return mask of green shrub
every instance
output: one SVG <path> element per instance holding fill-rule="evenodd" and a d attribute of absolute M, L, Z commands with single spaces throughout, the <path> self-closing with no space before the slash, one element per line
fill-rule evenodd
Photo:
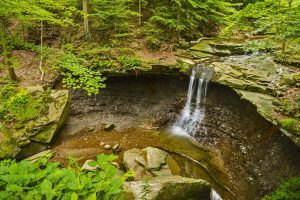
<path fill-rule="evenodd" d="M 300 178 L 292 178 L 287 181 L 282 183 L 278 188 L 278 189 L 273 192 L 273 193 L 262 198 L 262 200 L 296 200 L 300 199 Z"/>
<path fill-rule="evenodd" d="M 300 95 L 298 96 L 296 102 L 297 100 L 297 108 L 299 112 L 300 110 Z"/>
<path fill-rule="evenodd" d="M 67 168 L 61 168 L 59 162 L 49 162 L 50 156 L 41 158 L 33 163 L 25 160 L 18 162 L 14 160 L 6 160 L 0 161 L 0 199 L 13 199 L 36 200 L 44 199 L 51 200 L 53 199 L 72 200 L 80 199 L 85 200 L 93 200 L 100 199 L 107 200 L 116 199 L 119 197 L 122 190 L 122 185 L 125 180 L 133 174 L 129 173 L 122 176 L 116 176 L 117 170 L 110 162 L 116 159 L 116 156 L 101 154 L 97 156 L 97 160 L 89 163 L 94 166 L 99 165 L 98 169 L 94 171 L 86 171 L 82 170 L 74 159 L 71 159 Z"/>
<path fill-rule="evenodd" d="M 280 123 L 282 127 L 290 131 L 300 134 L 300 129 L 298 125 L 297 126 L 298 122 L 296 119 L 289 118 L 287 119 L 281 120 Z"/>
<path fill-rule="evenodd" d="M 292 103 L 287 99 L 286 99 L 282 102 L 282 106 L 281 107 L 284 115 L 288 115 L 292 113 L 294 108 L 293 107 Z"/>
<path fill-rule="evenodd" d="M 105 88 L 105 84 L 103 83 L 106 79 L 107 78 L 101 76 L 103 75 L 98 71 L 92 69 L 85 66 L 86 60 L 82 58 L 80 58 L 75 55 L 71 53 L 64 53 L 59 59 L 58 64 L 57 62 L 56 67 L 60 69 L 62 74 L 63 78 L 62 82 L 65 87 L 76 89 L 83 89 L 87 91 L 88 95 L 97 94 L 99 93 L 99 89 L 101 88 Z"/>
<path fill-rule="evenodd" d="M 146 37 L 147 45 L 149 48 L 155 50 L 155 49 L 159 49 L 161 45 L 161 41 L 154 36 L 151 35 Z"/>
<path fill-rule="evenodd" d="M 117 59 L 117 61 L 122 69 L 126 71 L 126 70 L 137 69 L 141 67 L 142 65 L 142 61 L 140 59 L 133 57 L 119 56 Z"/>

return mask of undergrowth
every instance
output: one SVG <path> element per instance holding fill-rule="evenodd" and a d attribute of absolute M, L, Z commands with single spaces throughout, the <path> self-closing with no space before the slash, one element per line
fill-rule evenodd
<path fill-rule="evenodd" d="M 300 178 L 295 177 L 290 179 L 289 180 L 282 183 L 273 193 L 262 198 L 262 200 L 296 200 L 300 199 Z"/>
<path fill-rule="evenodd" d="M 61 163 L 55 162 L 50 162 L 49 159 L 53 155 L 49 154 L 46 156 L 41 158 L 34 162 L 32 162 L 25 160 L 18 162 L 14 160 L 4 160 L 0 161 L 0 199 L 11 200 L 21 199 L 28 200 L 40 200 L 44 199 L 51 200 L 94 200 L 98 199 L 109 200 L 116 199 L 120 196 L 122 189 L 122 184 L 127 178 L 132 176 L 131 172 L 121 176 L 116 176 L 117 168 L 110 163 L 117 158 L 113 155 L 106 155 L 102 154 L 98 155 L 96 161 L 90 162 L 89 165 L 99 167 L 93 171 L 86 171 L 79 167 L 78 163 L 74 159 L 70 159 L 67 168 L 60 168 Z"/>

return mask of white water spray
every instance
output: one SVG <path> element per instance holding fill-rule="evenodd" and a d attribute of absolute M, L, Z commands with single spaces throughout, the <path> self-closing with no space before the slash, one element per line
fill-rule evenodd
<path fill-rule="evenodd" d="M 180 116 L 172 128 L 173 129 L 173 133 L 178 134 L 189 135 L 193 136 L 195 132 L 200 126 L 205 114 L 205 109 L 201 105 L 202 101 L 205 102 L 207 91 L 208 84 L 213 74 L 213 69 L 205 67 L 198 65 L 193 68 L 191 73 L 186 103 L 182 111 Z"/>

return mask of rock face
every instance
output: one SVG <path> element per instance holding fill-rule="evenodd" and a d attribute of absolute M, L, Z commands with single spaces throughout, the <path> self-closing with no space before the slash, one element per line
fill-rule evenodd
<path fill-rule="evenodd" d="M 125 200 L 141 199 L 154 200 L 162 200 L 185 199 L 209 199 L 210 192 L 211 188 L 208 182 L 203 180 L 183 177 L 173 174 L 179 174 L 180 168 L 176 162 L 166 152 L 156 148 L 148 147 L 142 150 L 138 149 L 132 149 L 125 152 L 123 159 L 124 164 L 127 170 L 134 172 L 134 181 L 124 183 L 124 191 L 123 196 Z"/>
<path fill-rule="evenodd" d="M 212 55 L 221 56 L 239 55 L 245 53 L 242 47 L 245 46 L 242 44 L 229 42 L 225 42 L 219 43 L 212 39 L 207 38 L 203 38 L 200 42 L 189 49 L 194 57 L 199 58 L 211 57 Z"/>
<path fill-rule="evenodd" d="M 156 177 L 149 180 L 137 181 L 129 182 L 125 183 L 124 188 L 124 199 L 127 200 L 134 200 L 134 199 L 138 200 L 142 199 L 153 200 L 173 200 L 178 199 L 205 200 L 210 199 L 210 190 L 211 190 L 210 186 L 206 181 L 199 179 L 188 178 L 179 176 L 162 176 L 160 177 Z"/>
<path fill-rule="evenodd" d="M 300 146 L 300 138 L 298 133 L 294 133 L 281 127 L 280 123 L 281 117 L 276 112 L 278 105 L 282 104 L 280 99 L 278 97 L 282 95 L 290 87 L 291 83 L 295 85 L 297 82 L 297 77 L 298 73 L 291 73 L 289 68 L 275 63 L 272 57 L 263 55 L 245 55 L 243 56 L 231 56 L 224 58 L 220 58 L 209 63 L 208 66 L 214 69 L 215 73 L 212 79 L 212 81 L 229 87 L 235 90 L 241 97 L 241 99 L 245 99 L 257 107 L 257 111 L 266 119 L 275 125 L 280 127 L 283 133 L 291 139 L 296 145 Z M 290 79 L 286 78 L 290 76 Z"/>
<path fill-rule="evenodd" d="M 52 90 L 48 95 L 47 100 L 37 118 L 24 121 L 18 121 L 8 125 L 4 123 L 0 124 L 0 158 L 9 158 L 16 157 L 23 148 L 30 148 L 31 144 L 37 143 L 42 144 L 49 144 L 54 136 L 58 131 L 61 127 L 65 121 L 68 115 L 69 111 L 69 94 L 67 90 Z M 41 95 L 45 95 L 47 94 L 42 87 L 35 86 L 26 88 L 29 94 L 35 97 L 39 97 Z M 36 153 L 34 149 L 32 154 Z"/>

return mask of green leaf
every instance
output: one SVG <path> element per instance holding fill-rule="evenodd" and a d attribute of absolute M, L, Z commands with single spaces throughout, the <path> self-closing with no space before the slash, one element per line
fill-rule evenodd
<path fill-rule="evenodd" d="M 48 181 L 50 180 L 45 179 L 42 183 L 40 187 L 41 193 L 42 194 L 46 195 L 48 192 L 52 190 L 52 182 Z"/>

